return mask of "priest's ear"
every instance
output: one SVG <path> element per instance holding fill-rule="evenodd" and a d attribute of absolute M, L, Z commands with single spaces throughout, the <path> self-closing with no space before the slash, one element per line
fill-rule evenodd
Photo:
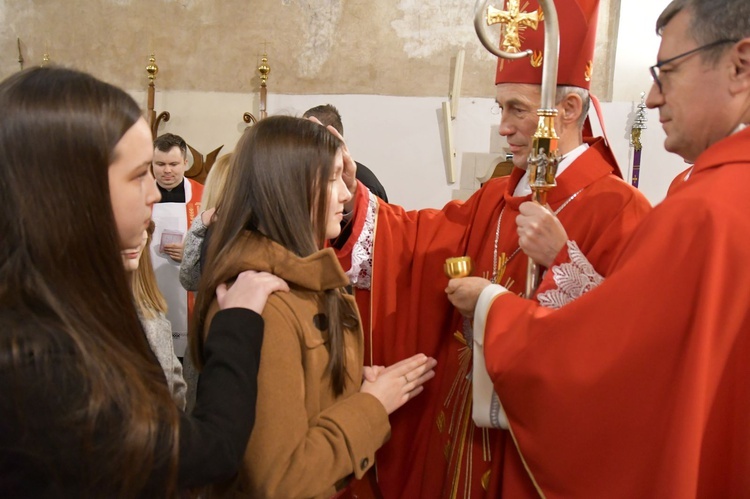
<path fill-rule="evenodd" d="M 741 93 L 750 91 L 750 37 L 746 37 L 735 44 L 731 49 L 730 58 L 733 69 L 730 80 L 730 90 L 734 93 Z"/>

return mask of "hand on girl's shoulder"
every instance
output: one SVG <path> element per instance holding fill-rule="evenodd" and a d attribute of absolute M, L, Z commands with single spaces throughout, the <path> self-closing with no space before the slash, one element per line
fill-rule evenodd
<path fill-rule="evenodd" d="M 289 288 L 286 282 L 273 274 L 249 270 L 240 273 L 234 283 L 230 287 L 225 283 L 220 284 L 216 290 L 216 296 L 220 309 L 235 308 L 247 308 L 261 315 L 269 295 L 277 291 L 289 292 Z"/>

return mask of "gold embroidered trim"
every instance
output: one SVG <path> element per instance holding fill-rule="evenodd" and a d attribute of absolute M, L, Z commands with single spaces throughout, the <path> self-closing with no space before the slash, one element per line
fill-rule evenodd
<path fill-rule="evenodd" d="M 534 50 L 529 60 L 530 61 L 530 65 L 534 68 L 538 68 L 542 66 L 543 62 L 543 53 L 542 51 Z"/>
<path fill-rule="evenodd" d="M 585 70 L 584 77 L 585 81 L 590 82 L 593 74 L 593 61 L 589 60 L 586 65 Z"/>

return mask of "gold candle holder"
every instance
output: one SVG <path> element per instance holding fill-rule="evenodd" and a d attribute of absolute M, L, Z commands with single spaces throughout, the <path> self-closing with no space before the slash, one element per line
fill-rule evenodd
<path fill-rule="evenodd" d="M 459 257 L 447 258 L 444 265 L 444 274 L 450 279 L 466 277 L 470 276 L 473 270 L 473 263 L 471 257 L 467 256 L 463 256 Z"/>

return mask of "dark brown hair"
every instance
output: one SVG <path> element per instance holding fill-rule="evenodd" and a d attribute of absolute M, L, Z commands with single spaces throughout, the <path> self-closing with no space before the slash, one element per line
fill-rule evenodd
<path fill-rule="evenodd" d="M 678 14 L 684 10 L 689 11 L 690 15 L 689 35 L 695 40 L 698 45 L 706 45 L 719 40 L 739 40 L 750 37 L 750 2 L 743 0 L 673 0 L 662 12 L 656 22 L 656 34 L 661 35 L 667 24 Z M 718 61 L 723 54 L 732 44 L 721 44 L 701 52 L 699 56 L 703 62 L 714 63 Z"/>
<path fill-rule="evenodd" d="M 336 107 L 330 104 L 316 106 L 307 110 L 302 116 L 306 118 L 311 117 L 316 117 L 324 126 L 333 126 L 343 137 L 344 133 L 344 129 L 340 113 Z"/>
<path fill-rule="evenodd" d="M 88 471 L 78 476 L 80 491 L 97 491 L 101 495 L 131 497 L 141 494 L 172 495 L 176 478 L 178 415 L 160 368 L 150 352 L 135 309 L 120 254 L 120 245 L 109 193 L 108 169 L 117 143 L 142 115 L 137 105 L 125 92 L 82 72 L 46 66 L 17 73 L 0 83 L 0 194 L 4 207 L 0 214 L 0 310 L 43 323 L 51 333 L 44 341 L 20 328 L 4 333 L 11 345 L 23 345 L 27 350 L 4 352 L 3 363 L 10 369 L 33 361 L 41 379 L 54 379 L 60 388 L 81 391 L 80 406 L 60 408 L 62 413 L 45 415 L 57 423 L 64 418 L 65 428 L 80 436 L 81 446 L 91 450 L 91 461 L 72 464 Z M 64 368 L 59 357 L 61 348 L 66 355 Z M 169 470 L 154 478 L 153 469 Z M 60 392 L 60 401 L 72 400 Z"/>
<path fill-rule="evenodd" d="M 240 140 L 233 154 L 226 191 L 217 208 L 217 217 L 207 254 L 207 264 L 200 287 L 196 305 L 197 315 L 191 335 L 191 345 L 196 365 L 201 365 L 201 339 L 204 322 L 218 283 L 214 270 L 225 255 L 229 254 L 245 230 L 257 231 L 301 257 L 307 257 L 325 246 L 326 214 L 330 183 L 336 152 L 343 144 L 323 127 L 308 120 L 285 116 L 273 116 L 260 121 L 248 129 Z M 331 376 L 333 392 L 337 395 L 343 393 L 346 380 L 344 341 L 344 330 L 356 327 L 356 313 L 343 297 L 341 288 L 325 291 L 323 298 L 328 318 L 329 341 L 327 345 L 330 355 L 328 370 Z"/>
<path fill-rule="evenodd" d="M 169 152 L 173 147 L 178 147 L 184 160 L 187 156 L 187 145 L 185 140 L 180 136 L 170 133 L 166 133 L 161 135 L 154 140 L 154 148 L 163 152 Z"/>

